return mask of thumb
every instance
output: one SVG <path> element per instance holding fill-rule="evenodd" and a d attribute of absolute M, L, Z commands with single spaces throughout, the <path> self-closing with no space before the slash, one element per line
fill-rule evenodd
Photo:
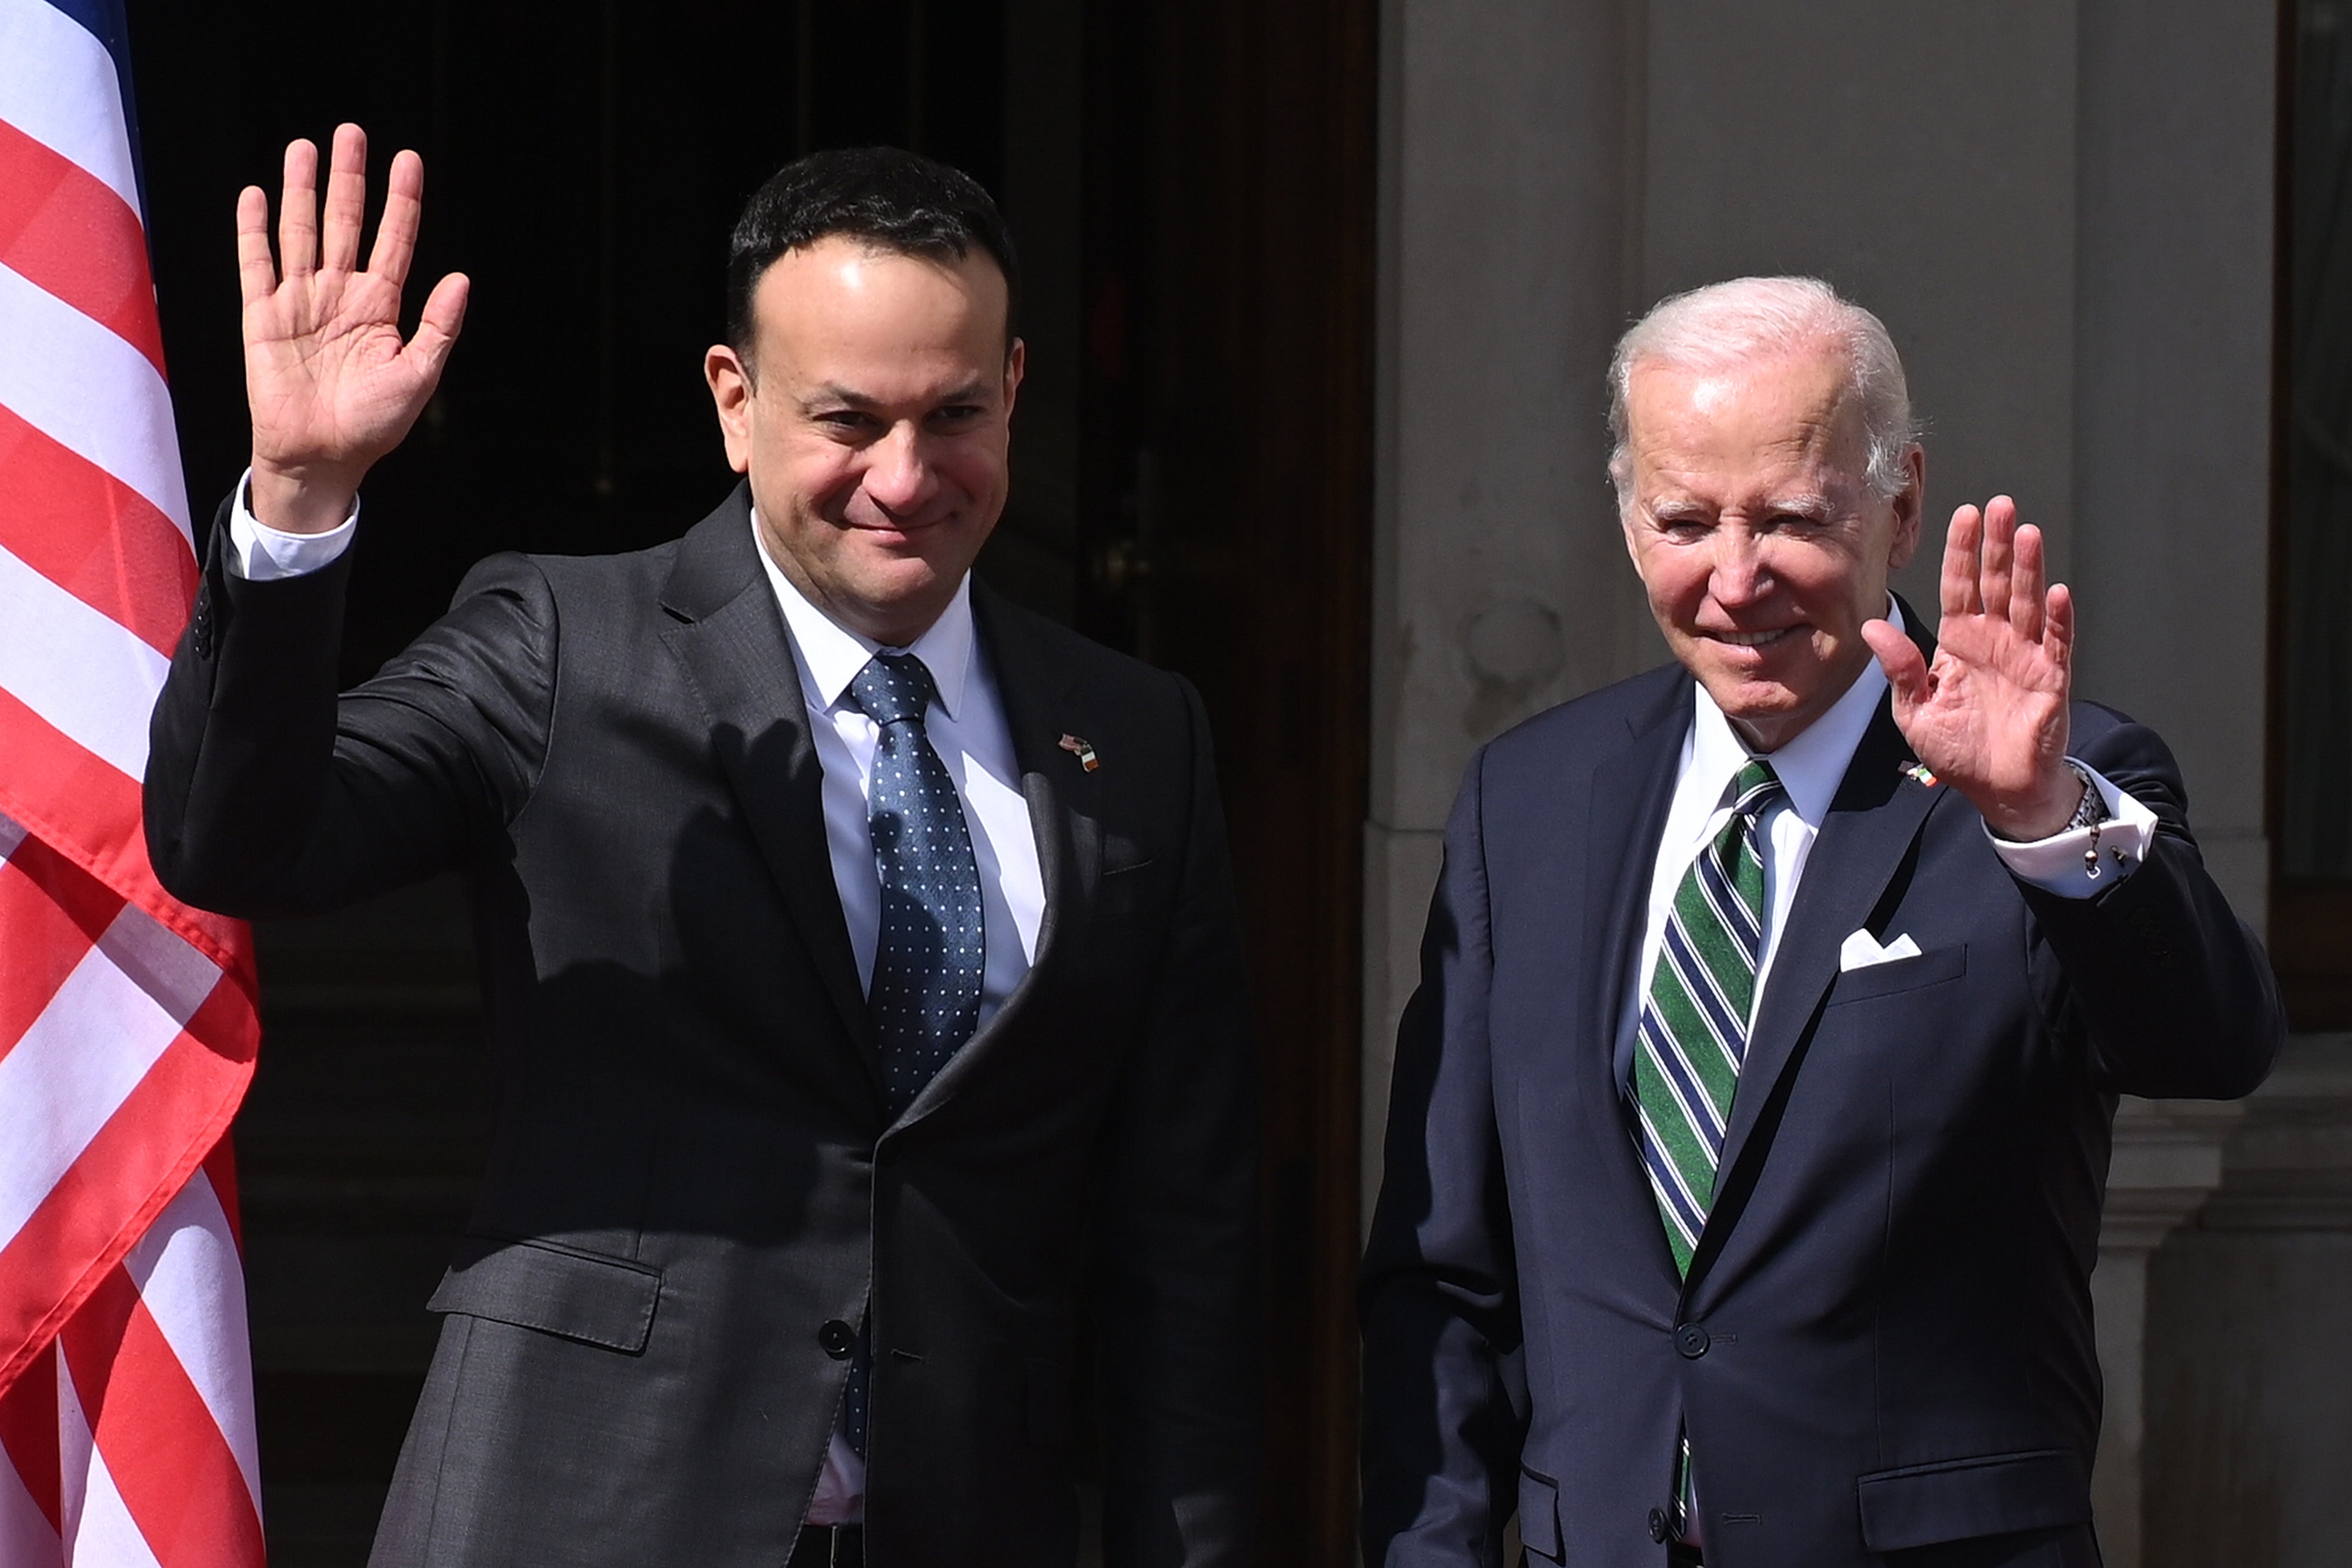
<path fill-rule="evenodd" d="M 441 279 L 424 304 L 416 331 L 412 338 L 406 350 L 422 356 L 424 373 L 436 379 L 453 347 L 463 323 L 470 290 L 470 280 L 463 274 L 452 274 Z"/>
<path fill-rule="evenodd" d="M 1883 619 L 1873 619 L 1863 625 L 1861 633 L 1888 677 L 1898 714 L 1910 712 L 1927 700 L 1930 694 L 1927 661 L 1917 646 L 1903 632 Z"/>

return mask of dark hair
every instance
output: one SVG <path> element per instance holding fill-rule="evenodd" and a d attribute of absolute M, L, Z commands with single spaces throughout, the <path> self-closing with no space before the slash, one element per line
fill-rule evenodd
<path fill-rule="evenodd" d="M 751 198 L 732 232 L 727 276 L 727 335 L 729 343 L 749 365 L 754 331 L 752 302 L 758 281 L 782 255 L 835 235 L 854 237 L 884 251 L 942 262 L 961 261 L 975 245 L 993 259 L 1007 286 L 1007 348 L 1015 331 L 1020 285 L 1013 241 L 995 204 L 980 183 L 959 170 L 900 148 L 873 147 L 816 152 L 782 167 Z"/>

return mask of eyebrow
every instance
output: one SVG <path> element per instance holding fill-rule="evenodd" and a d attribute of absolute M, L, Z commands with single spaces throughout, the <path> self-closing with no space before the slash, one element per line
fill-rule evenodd
<path fill-rule="evenodd" d="M 1808 491 L 1769 499 L 1759 510 L 1764 515 L 1796 515 L 1821 520 L 1836 516 L 1837 507 L 1834 499 L 1824 492 Z M 1642 510 L 1654 520 L 1668 523 L 1716 516 L 1718 510 L 1696 498 L 1679 496 L 1641 502 Z"/>
<path fill-rule="evenodd" d="M 1661 520 L 1673 520 L 1712 514 L 1713 509 L 1699 500 L 1687 497 L 1673 497 L 1652 500 L 1645 499 L 1639 503 L 1641 510 L 1652 517 Z"/>
<path fill-rule="evenodd" d="M 880 401 L 849 387 L 829 382 L 814 389 L 800 402 L 803 410 L 809 413 L 826 408 L 845 408 L 862 412 L 876 412 L 883 406 Z M 976 376 L 972 381 L 950 390 L 936 401 L 943 405 L 982 402 L 986 394 L 986 382 Z"/>

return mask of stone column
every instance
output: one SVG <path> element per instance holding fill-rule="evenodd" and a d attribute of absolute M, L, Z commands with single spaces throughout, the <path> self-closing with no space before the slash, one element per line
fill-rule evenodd
<path fill-rule="evenodd" d="M 1396 1019 L 1415 981 L 1415 953 L 1452 796 L 1474 747 L 1519 718 L 1631 672 L 1620 651 L 1639 632 L 1648 663 L 1660 654 L 1617 528 L 1605 474 L 1602 371 L 1622 321 L 1630 36 L 1618 0 L 1482 0 L 1475 6 L 1387 0 L 1383 7 L 1371 784 L 1366 841 L 1365 1215 L 1377 1186 Z"/>
<path fill-rule="evenodd" d="M 2224 1144 L 2243 1112 L 2238 1103 L 2126 1099 L 2118 1109 L 2097 1263 L 2092 1279 L 2098 1352 L 2105 1382 L 2105 1417 L 2093 1481 L 2095 1519 L 2108 1568 L 2143 1568 L 2141 1530 L 2147 1335 L 2147 1269 L 2150 1257 L 2170 1234 L 2193 1215 L 2222 1180 Z"/>
<path fill-rule="evenodd" d="M 2345 1490 L 2352 1479 L 2352 1360 L 2342 1349 L 2352 1313 L 2352 1035 L 2294 1037 L 2272 1078 L 2245 1103 L 2243 1118 L 2229 1136 L 2221 1187 L 2147 1262 L 2145 1420 L 2141 1461 L 2144 1568 L 2331 1568 L 2347 1560 Z"/>
<path fill-rule="evenodd" d="M 2263 819 L 2270 517 L 2270 448 L 2278 7 L 2270 0 L 2080 0 L 2072 578 L 2080 610 L 2078 689 L 2156 727 L 2179 758 L 2205 861 L 2241 915 L 2261 931 L 2266 922 L 2270 853 Z"/>

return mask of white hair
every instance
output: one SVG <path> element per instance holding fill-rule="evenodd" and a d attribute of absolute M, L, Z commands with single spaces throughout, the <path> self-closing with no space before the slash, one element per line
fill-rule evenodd
<path fill-rule="evenodd" d="M 1658 364 L 1701 372 L 1719 371 L 1817 344 L 1828 344 L 1843 351 L 1851 388 L 1860 402 L 1868 447 L 1864 481 L 1882 502 L 1900 493 L 1908 478 L 1906 458 L 1920 438 L 1899 357 L 1882 321 L 1869 310 L 1841 297 L 1825 281 L 1807 277 L 1749 277 L 1712 284 L 1666 298 L 1620 338 L 1609 369 L 1610 427 L 1614 444 L 1608 467 L 1622 509 L 1631 503 L 1628 390 L 1636 365 Z"/>

